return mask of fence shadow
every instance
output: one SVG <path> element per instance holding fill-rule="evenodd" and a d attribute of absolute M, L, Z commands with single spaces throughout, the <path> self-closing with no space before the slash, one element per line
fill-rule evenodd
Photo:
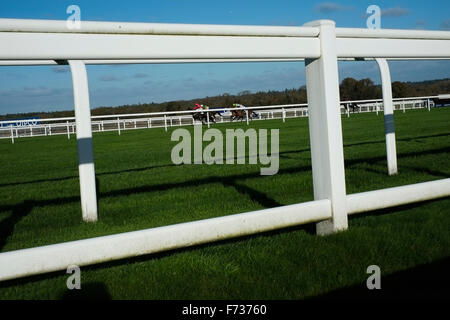
<path fill-rule="evenodd" d="M 99 282 L 95 282 L 85 283 L 81 282 L 81 289 L 73 289 L 71 290 L 67 289 L 61 292 L 60 299 L 65 300 L 112 300 L 112 298 L 104 283 Z"/>
<path fill-rule="evenodd" d="M 161 168 L 179 166 L 169 162 L 168 164 L 149 166 L 138 168 L 125 169 L 121 170 L 95 173 L 97 177 L 118 174 L 134 172 L 138 172 Z M 0 187 L 4 187 L 48 182 L 55 182 L 73 179 L 79 179 L 78 174 L 73 176 L 69 176 L 57 178 L 41 179 L 30 181 L 6 183 L 0 184 Z M 443 153 L 450 153 L 450 148 L 441 148 L 437 149 L 432 149 L 419 152 L 405 152 L 397 154 L 397 158 L 406 158 L 415 156 L 429 155 Z M 358 163 L 372 163 L 386 160 L 386 155 L 376 157 L 357 159 L 349 159 L 345 160 L 345 166 L 348 167 Z M 279 152 L 279 157 L 292 159 L 289 155 L 294 155 L 306 152 L 310 152 L 310 148 L 303 148 L 301 149 L 292 150 L 281 152 Z M 374 141 L 370 141 L 348 144 L 344 144 L 344 148 L 347 147 L 362 145 L 372 145 L 375 143 L 385 143 L 385 140 L 376 140 Z M 445 136 L 450 136 L 450 134 L 440 134 L 436 135 L 424 136 L 411 138 L 397 139 L 399 141 L 409 141 L 422 138 Z M 444 174 L 433 172 L 432 175 L 446 176 Z M 312 167 L 308 167 L 310 171 Z M 236 161 L 237 157 L 234 158 Z"/>
<path fill-rule="evenodd" d="M 165 165 L 146 166 L 146 167 L 126 169 L 122 170 L 104 172 L 96 173 L 96 177 L 118 174 L 134 172 L 139 172 L 144 171 L 161 168 L 176 166 L 175 164 L 163 164 Z M 72 176 L 61 177 L 59 178 L 41 179 L 29 181 L 20 182 L 16 182 L 0 184 L 0 187 L 5 187 L 18 185 L 22 185 L 38 183 L 52 182 L 56 182 L 73 179 L 78 179 L 79 177 L 77 174 Z"/>
<path fill-rule="evenodd" d="M 222 184 L 226 187 L 228 186 L 232 187 L 241 194 L 249 196 L 252 200 L 257 202 L 265 208 L 269 208 L 273 207 L 282 206 L 282 204 L 273 199 L 269 197 L 264 193 L 249 187 L 243 184 L 239 184 L 235 179 L 229 179 L 227 178 L 222 180 Z"/>
<path fill-rule="evenodd" d="M 450 256 L 432 263 L 422 265 L 409 269 L 384 276 L 381 265 L 381 289 L 375 289 L 369 290 L 365 282 L 348 287 L 332 291 L 322 295 L 308 298 L 307 300 L 414 300 L 418 299 L 423 300 L 450 300 L 450 295 L 448 289 L 450 286 Z M 366 269 L 360 272 L 365 273 Z M 371 275 L 367 273 L 367 278 Z"/>
<path fill-rule="evenodd" d="M 248 195 L 253 200 L 265 208 L 270 208 L 283 205 L 259 191 L 253 189 L 238 182 L 247 179 L 263 177 L 257 171 L 245 174 L 239 174 L 231 176 L 214 176 L 197 179 L 188 180 L 180 183 L 166 183 L 154 185 L 147 185 L 125 189 L 102 192 L 99 186 L 97 197 L 98 201 L 102 198 L 121 196 L 127 196 L 132 194 L 171 190 L 172 189 L 190 187 L 193 185 L 197 185 L 218 183 L 234 187 L 239 193 Z M 34 206 L 44 206 L 70 203 L 80 201 L 79 195 L 70 197 L 50 199 L 46 200 L 26 200 L 17 205 L 8 205 L 0 206 L 0 212 L 12 210 L 12 214 L 7 218 L 0 222 L 0 250 L 3 248 L 8 237 L 12 235 L 15 225 L 25 216 L 30 213 Z M 403 153 L 398 155 L 399 158 L 432 154 L 450 153 L 450 148 L 440 148 L 427 150 L 415 153 Z M 363 162 L 372 163 L 379 161 L 385 161 L 385 156 L 364 158 L 346 160 L 345 164 L 347 168 Z M 293 174 L 311 171 L 311 165 L 306 165 L 280 169 L 278 174 Z M 103 175 L 147 170 L 157 167 L 150 167 L 122 170 L 123 171 L 101 173 L 99 176 Z M 428 174 L 445 178 L 450 176 L 442 172 L 427 170 Z M 419 170 L 419 168 L 410 168 L 414 170 Z M 382 172 L 374 172 L 380 174 L 386 174 Z M 296 151 L 289 151 L 286 153 L 292 153 Z M 301 152 L 306 150 L 298 150 Z M 98 186 L 100 182 L 97 180 Z M 170 166 L 175 166 L 171 163 Z"/>
<path fill-rule="evenodd" d="M 191 252 L 204 249 L 210 247 L 215 247 L 219 245 L 223 245 L 237 243 L 257 237 L 263 238 L 298 231 L 303 231 L 313 236 L 315 233 L 315 222 L 302 225 L 269 231 L 259 233 L 252 235 L 248 235 L 191 246 L 138 256 L 103 262 L 81 267 L 82 272 L 89 270 L 94 271 L 114 267 L 160 259 L 172 256 L 178 253 L 182 253 Z M 103 300 L 107 300 L 112 299 L 105 285 L 99 282 L 92 282 L 84 283 L 81 277 L 81 290 L 71 290 L 65 289 L 60 292 L 59 297 L 64 300 L 86 300 L 90 299 Z M 64 273 L 64 271 L 56 271 L 9 280 L 0 282 L 0 288 L 7 288 L 22 285 L 44 281 L 57 277 L 61 277 L 62 273 L 66 278 L 70 275 Z M 63 278 L 61 281 L 65 281 Z"/>
<path fill-rule="evenodd" d="M 6 244 L 8 238 L 13 234 L 15 226 L 20 220 L 31 212 L 35 204 L 33 201 L 26 200 L 18 205 L 12 207 L 12 211 L 10 216 L 0 222 L 0 252 Z"/>

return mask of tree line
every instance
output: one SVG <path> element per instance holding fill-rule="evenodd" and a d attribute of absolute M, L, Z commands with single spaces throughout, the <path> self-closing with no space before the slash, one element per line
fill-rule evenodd
<path fill-rule="evenodd" d="M 117 106 L 102 106 L 91 110 L 92 115 L 115 115 L 134 113 L 144 113 L 166 111 L 191 110 L 196 103 L 207 105 L 211 108 L 220 108 L 231 107 L 233 103 L 238 103 L 249 106 L 277 105 L 288 104 L 307 103 L 307 98 L 306 87 L 303 86 L 299 88 L 287 89 L 283 91 L 264 91 L 253 93 L 247 90 L 234 95 L 227 93 L 218 96 L 187 100 L 181 100 L 158 103 L 153 102 L 149 103 L 133 104 Z M 398 98 L 420 96 L 426 96 L 450 93 L 450 78 L 445 79 L 417 82 L 401 82 L 397 81 L 392 83 L 393 98 Z M 340 85 L 340 96 L 341 100 L 354 100 L 377 99 L 382 98 L 382 94 L 381 85 L 375 85 L 372 80 L 367 78 L 359 80 L 352 78 L 345 78 Z M 0 120 L 15 119 L 29 117 L 51 118 L 68 117 L 74 116 L 74 110 L 67 111 L 39 112 L 0 115 Z"/>

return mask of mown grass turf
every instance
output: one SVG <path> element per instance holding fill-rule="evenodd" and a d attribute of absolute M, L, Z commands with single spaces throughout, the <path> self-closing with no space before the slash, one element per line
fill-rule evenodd
<path fill-rule="evenodd" d="M 255 128 L 280 129 L 280 170 L 275 176 L 260 176 L 260 165 L 173 165 L 169 154 L 176 143 L 169 140 L 173 127 L 167 133 L 162 129 L 124 131 L 120 137 L 114 132 L 94 134 L 95 156 L 99 195 L 99 222 L 84 224 L 81 220 L 77 163 L 76 140 L 60 136 L 17 139 L 13 146 L 8 140 L 0 140 L 0 251 L 7 251 L 177 223 L 313 200 L 309 144 L 308 119 L 299 119 L 255 121 L 249 126 Z M 322 295 L 328 292 L 366 282 L 366 267 L 373 264 L 379 265 L 384 276 L 450 257 L 450 198 L 434 201 L 350 217 L 348 231 L 325 237 L 314 236 L 313 226 L 301 227 L 165 253 L 82 268 L 82 295 L 129 299 L 295 299 Z M 343 117 L 347 194 L 450 177 L 450 108 L 436 108 L 431 111 L 419 110 L 395 113 L 399 176 L 387 177 L 383 118 L 374 114 L 352 114 L 350 118 Z M 59 299 L 71 294 L 66 287 L 67 273 L 61 272 L 0 283 L 0 299 Z M 246 127 L 244 123 L 214 125 L 218 129 Z"/>

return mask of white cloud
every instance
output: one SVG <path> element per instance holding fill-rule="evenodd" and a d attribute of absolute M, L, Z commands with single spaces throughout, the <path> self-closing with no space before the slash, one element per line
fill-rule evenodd
<path fill-rule="evenodd" d="M 67 73 L 69 70 L 70 69 L 66 66 L 54 66 L 56 67 L 52 67 L 52 71 L 56 73 Z"/>
<path fill-rule="evenodd" d="M 381 11 L 381 15 L 385 17 L 399 17 L 403 16 L 408 15 L 410 14 L 410 10 L 406 8 L 398 7 L 394 7 L 396 8 L 390 8 L 382 9 Z"/>
<path fill-rule="evenodd" d="M 104 75 L 99 78 L 100 81 L 108 82 L 113 81 L 120 81 L 120 79 L 113 75 Z"/>
<path fill-rule="evenodd" d="M 426 21 L 422 19 L 418 19 L 420 20 L 416 20 L 415 24 L 415 28 L 419 30 L 425 29 L 426 23 Z"/>
<path fill-rule="evenodd" d="M 65 110 L 69 110 L 73 108 L 73 101 L 72 88 L 53 88 L 45 86 L 25 86 L 21 88 L 12 88 L 0 90 L 0 114 L 38 111 Z"/>
<path fill-rule="evenodd" d="M 440 25 L 440 28 L 441 30 L 450 31 L 450 19 L 448 19 L 444 20 Z"/>
<path fill-rule="evenodd" d="M 321 13 L 331 13 L 340 11 L 344 11 L 352 9 L 354 7 L 349 6 L 345 6 L 337 3 L 329 2 L 322 2 L 324 3 L 320 3 L 315 6 L 315 10 Z"/>
<path fill-rule="evenodd" d="M 148 74 L 144 73 L 135 73 L 133 76 L 133 78 L 147 78 L 148 76 Z"/>
<path fill-rule="evenodd" d="M 15 97 L 32 98 L 48 96 L 61 95 L 61 94 L 66 95 L 71 92 L 67 89 L 59 88 L 51 88 L 44 86 L 33 87 L 31 86 L 25 86 L 20 89 L 16 89 L 12 88 L 13 89 L 0 90 L 0 97 Z"/>

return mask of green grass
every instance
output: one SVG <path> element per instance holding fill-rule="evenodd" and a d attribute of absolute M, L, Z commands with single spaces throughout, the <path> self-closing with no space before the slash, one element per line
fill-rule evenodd
<path fill-rule="evenodd" d="M 167 134 L 163 129 L 123 131 L 121 137 L 115 132 L 94 134 L 95 161 L 99 193 L 99 221 L 95 223 L 82 223 L 80 209 L 76 141 L 65 136 L 40 137 L 17 139 L 13 146 L 9 140 L 0 140 L 0 248 L 2 252 L 207 218 L 313 200 L 309 144 L 308 119 L 298 119 L 253 121 L 250 128 L 280 128 L 280 170 L 275 176 L 260 176 L 260 165 L 173 165 L 170 158 L 171 149 L 176 143 L 170 141 L 171 128 Z M 364 283 L 367 279 L 366 268 L 373 263 L 379 265 L 383 275 L 390 275 L 450 257 L 450 198 L 350 217 L 348 231 L 325 237 L 317 237 L 311 230 L 313 226 L 305 226 L 191 248 L 82 268 L 82 295 L 104 295 L 117 299 L 296 299 L 323 295 L 332 291 Z M 450 108 L 437 108 L 431 111 L 419 110 L 395 113 L 399 176 L 387 177 L 384 136 L 383 117 L 372 114 L 357 114 L 343 120 L 347 194 L 450 177 Z M 49 274 L 0 283 L 0 299 L 56 299 L 67 297 L 66 280 L 68 275 L 62 271 Z M 246 127 L 245 123 L 215 125 L 219 129 Z"/>

